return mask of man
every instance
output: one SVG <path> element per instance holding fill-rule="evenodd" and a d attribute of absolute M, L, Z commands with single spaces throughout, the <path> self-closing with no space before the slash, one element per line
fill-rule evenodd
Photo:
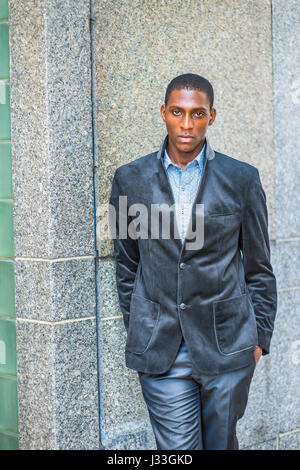
<path fill-rule="evenodd" d="M 203 77 L 193 74 L 184 74 L 172 80 L 168 86 L 161 110 L 162 118 L 166 125 L 167 135 L 158 151 L 139 158 L 118 168 L 113 179 L 110 203 L 113 209 L 115 225 L 114 247 L 116 260 L 116 278 L 120 305 L 127 333 L 126 352 L 126 365 L 138 373 L 158 449 L 238 449 L 236 422 L 245 412 L 250 384 L 256 364 L 261 356 L 269 353 L 277 305 L 276 282 L 270 261 L 266 199 L 257 168 L 253 166 L 213 150 L 206 137 L 207 128 L 215 121 L 216 110 L 213 106 L 214 94 L 210 82 Z M 170 207 L 170 237 L 158 234 L 149 211 L 159 203 L 162 216 L 166 214 L 166 207 Z M 139 207 L 139 225 L 133 216 Z M 133 230 L 139 226 L 140 238 Z M 190 242 L 196 237 L 197 243 Z"/>

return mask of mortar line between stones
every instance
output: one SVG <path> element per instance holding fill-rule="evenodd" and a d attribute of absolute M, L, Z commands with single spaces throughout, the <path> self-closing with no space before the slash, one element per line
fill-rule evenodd
<path fill-rule="evenodd" d="M 98 138 L 97 127 L 97 107 L 96 84 L 96 72 L 95 47 L 95 21 L 94 0 L 90 0 L 90 50 L 91 98 L 92 128 L 92 146 L 93 168 L 93 185 L 94 219 L 94 250 L 95 272 L 95 285 L 96 307 L 96 312 L 95 319 L 96 323 L 97 363 L 98 405 L 98 424 L 99 450 L 103 449 L 101 434 L 102 430 L 101 421 L 101 392 L 100 394 L 102 377 L 101 368 L 101 354 L 102 350 L 101 337 L 101 323 L 100 319 L 101 315 L 101 293 L 100 272 L 99 253 L 97 243 L 97 207 L 99 199 L 99 176 L 98 171 L 99 167 L 97 142 Z"/>
<path fill-rule="evenodd" d="M 300 237 L 290 237 L 286 238 L 279 238 L 274 241 L 281 243 L 279 242 L 285 242 L 289 241 L 293 242 L 296 241 L 300 241 Z"/>
<path fill-rule="evenodd" d="M 118 316 L 113 316 L 105 317 L 101 319 L 102 321 L 115 319 L 122 318 L 122 315 L 116 315 Z"/>
<path fill-rule="evenodd" d="M 91 317 L 87 317 L 72 319 L 67 319 L 59 321 L 50 321 L 34 319 L 25 318 L 21 318 L 17 317 L 16 320 L 20 322 L 35 323 L 39 324 L 54 325 L 59 325 L 68 323 L 72 323 L 85 321 L 90 320 L 95 320 L 95 316 L 89 316 Z"/>
<path fill-rule="evenodd" d="M 299 433 L 300 432 L 300 428 L 297 428 L 297 429 L 290 431 L 288 431 L 284 433 L 279 433 L 279 438 L 282 437 L 297 433 Z"/>
<path fill-rule="evenodd" d="M 289 287 L 283 288 L 278 288 L 278 292 L 280 292 L 294 290 L 300 289 L 300 286 L 293 286 Z"/>
<path fill-rule="evenodd" d="M 79 256 L 62 257 L 58 258 L 42 258 L 34 257 L 36 258 L 31 257 L 27 257 L 17 256 L 13 259 L 17 260 L 36 261 L 44 261 L 55 262 L 72 260 L 81 259 L 94 259 L 94 255 L 83 255 Z M 6 258 L 10 260 L 14 258 Z"/>

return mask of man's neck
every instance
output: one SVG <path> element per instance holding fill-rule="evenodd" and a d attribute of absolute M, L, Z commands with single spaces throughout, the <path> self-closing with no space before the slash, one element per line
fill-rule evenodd
<path fill-rule="evenodd" d="M 178 165 L 179 166 L 184 169 L 190 161 L 192 161 L 201 151 L 202 150 L 205 143 L 205 138 L 204 141 L 192 152 L 181 152 L 177 150 L 175 146 L 173 146 L 169 141 L 166 150 L 169 157 L 173 163 Z"/>

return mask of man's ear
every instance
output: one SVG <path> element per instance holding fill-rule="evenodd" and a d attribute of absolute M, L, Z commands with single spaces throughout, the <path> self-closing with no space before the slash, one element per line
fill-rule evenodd
<path fill-rule="evenodd" d="M 165 109 L 166 111 L 165 106 L 165 104 L 162 104 L 160 110 L 162 119 L 163 119 L 164 122 L 165 120 Z"/>
<path fill-rule="evenodd" d="M 214 108 L 212 108 L 210 115 L 211 113 L 211 116 L 208 124 L 210 127 L 213 123 L 216 117 L 216 109 Z"/>

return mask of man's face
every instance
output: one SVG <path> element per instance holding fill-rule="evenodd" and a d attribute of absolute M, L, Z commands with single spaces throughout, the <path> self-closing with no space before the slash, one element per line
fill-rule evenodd
<path fill-rule="evenodd" d="M 206 93 L 198 90 L 193 90 L 182 89 L 178 90 L 173 90 L 170 95 L 166 107 L 163 103 L 161 107 L 161 112 L 162 118 L 166 124 L 169 140 L 169 144 L 179 152 L 192 153 L 203 145 L 208 126 L 212 125 L 216 115 L 216 111 L 213 107 L 210 111 L 210 104 Z"/>

